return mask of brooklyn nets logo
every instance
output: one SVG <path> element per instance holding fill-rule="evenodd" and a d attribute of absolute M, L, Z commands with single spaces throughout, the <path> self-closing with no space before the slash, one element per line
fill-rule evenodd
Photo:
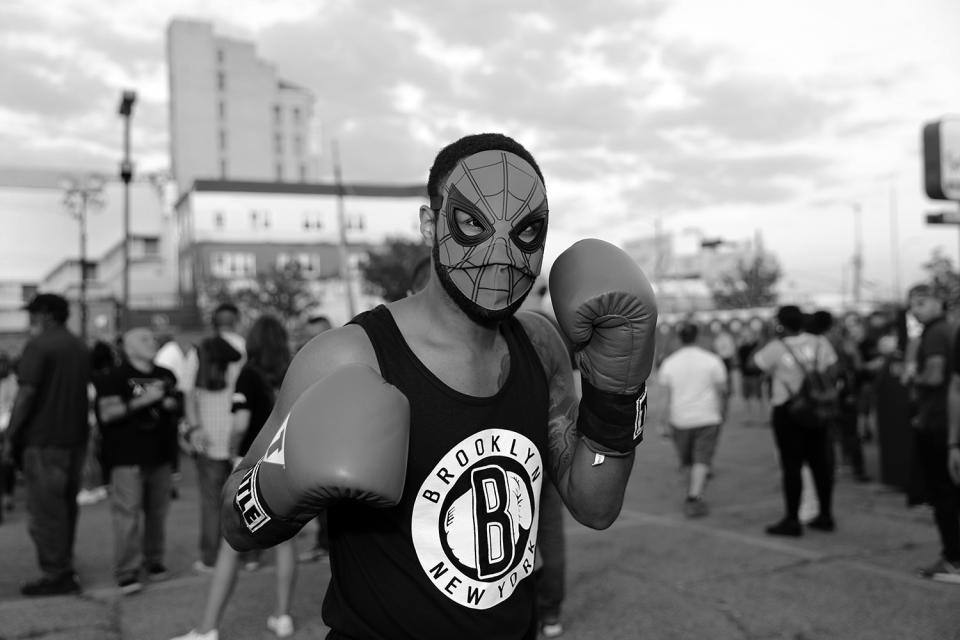
<path fill-rule="evenodd" d="M 540 452 L 532 442 L 522 434 L 501 429 L 487 429 L 464 440 L 445 455 L 420 487 L 413 510 L 412 531 L 414 545 L 421 565 L 432 584 L 451 600 L 473 609 L 489 609 L 508 598 L 520 582 L 532 574 L 537 536 L 537 519 L 543 470 Z"/>

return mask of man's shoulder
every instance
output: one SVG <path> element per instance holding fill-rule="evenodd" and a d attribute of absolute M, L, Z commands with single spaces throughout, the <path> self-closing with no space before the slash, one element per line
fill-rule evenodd
<path fill-rule="evenodd" d="M 569 361 L 569 353 L 556 323 L 549 317 L 541 313 L 533 311 L 518 311 L 514 316 L 522 329 L 526 334 L 544 365 L 561 361 Z"/>
<path fill-rule="evenodd" d="M 315 337 L 308 342 L 298 351 L 294 360 L 295 365 L 307 365 L 311 368 L 335 368 L 348 364 L 366 364 L 372 367 L 379 368 L 377 358 L 370 338 L 365 330 L 361 326 L 354 324 L 348 324 L 341 327 L 329 330 Z"/>

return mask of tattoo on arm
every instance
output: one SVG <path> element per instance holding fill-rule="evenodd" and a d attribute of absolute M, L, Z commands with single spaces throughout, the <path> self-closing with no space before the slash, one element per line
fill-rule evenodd
<path fill-rule="evenodd" d="M 576 425 L 579 403 L 571 393 L 557 394 L 551 388 L 550 418 L 548 424 L 548 437 L 549 459 L 554 481 L 559 487 L 561 478 L 570 466 L 577 443 Z"/>

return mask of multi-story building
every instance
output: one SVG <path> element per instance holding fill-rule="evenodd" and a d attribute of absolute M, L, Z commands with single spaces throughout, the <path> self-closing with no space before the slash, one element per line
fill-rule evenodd
<path fill-rule="evenodd" d="M 19 344 L 25 337 L 29 319 L 28 314 L 22 307 L 33 297 L 37 290 L 36 283 L 16 281 L 0 281 L 0 351 L 14 353 L 19 350 L 14 348 L 14 344 Z"/>
<path fill-rule="evenodd" d="M 370 248 L 381 244 L 389 237 L 419 239 L 418 208 L 427 201 L 425 185 L 342 185 L 344 247 L 347 253 L 348 273 L 342 271 L 338 192 L 337 185 L 197 180 L 190 191 L 183 195 L 175 206 L 179 241 L 179 285 L 183 305 L 207 311 L 210 304 L 209 293 L 222 285 L 241 286 L 261 275 L 270 275 L 295 260 L 306 276 L 316 284 L 313 291 L 318 305 L 324 307 L 335 323 L 348 320 L 347 286 L 351 287 L 359 310 L 373 302 L 364 297 L 354 267 Z"/>
<path fill-rule="evenodd" d="M 314 97 L 311 92 L 279 78 L 273 65 L 259 58 L 253 43 L 217 36 L 209 23 L 177 19 L 168 24 L 167 53 L 170 101 L 169 105 L 171 158 L 173 175 L 180 193 L 186 193 L 197 179 L 244 180 L 306 182 L 316 180 L 316 161 L 312 147 L 312 130 Z"/>

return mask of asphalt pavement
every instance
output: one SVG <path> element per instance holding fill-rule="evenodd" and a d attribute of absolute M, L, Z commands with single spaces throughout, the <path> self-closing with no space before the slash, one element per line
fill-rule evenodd
<path fill-rule="evenodd" d="M 747 422 L 739 402 L 733 402 L 730 421 L 722 429 L 714 476 L 706 492 L 711 514 L 701 519 L 689 520 L 681 514 L 683 487 L 672 445 L 651 429 L 640 448 L 620 519 L 607 531 L 591 531 L 567 517 L 568 575 L 563 617 L 566 639 L 850 640 L 960 640 L 960 585 L 937 584 L 917 577 L 915 569 L 936 559 L 939 547 L 929 508 L 907 508 L 904 495 L 876 483 L 856 484 L 844 470 L 838 474 L 835 511 L 839 530 L 831 534 L 809 531 L 800 539 L 766 537 L 762 529 L 782 516 L 779 473 L 771 431 L 767 422 Z M 210 579 L 192 572 L 197 546 L 197 499 L 192 468 L 185 460 L 180 498 L 174 502 L 168 525 L 168 565 L 171 577 L 133 596 L 121 597 L 113 582 L 109 503 L 82 506 L 76 551 L 77 567 L 84 589 L 83 596 L 22 599 L 19 584 L 36 576 L 35 554 L 26 532 L 21 501 L 0 528 L 0 639 L 167 639 L 189 629 L 199 618 Z M 275 575 L 269 553 L 261 570 L 243 573 L 225 615 L 220 637 L 225 640 L 272 638 L 264 623 L 272 608 Z M 301 563 L 293 613 L 299 638 L 323 638 L 327 630 L 320 618 L 320 605 L 329 575 L 326 563 Z M 878 450 L 868 444 L 869 472 L 876 478 Z M 655 424 L 660 407 L 653 401 L 650 424 Z M 303 549 L 311 542 L 308 530 L 299 542 Z"/>

